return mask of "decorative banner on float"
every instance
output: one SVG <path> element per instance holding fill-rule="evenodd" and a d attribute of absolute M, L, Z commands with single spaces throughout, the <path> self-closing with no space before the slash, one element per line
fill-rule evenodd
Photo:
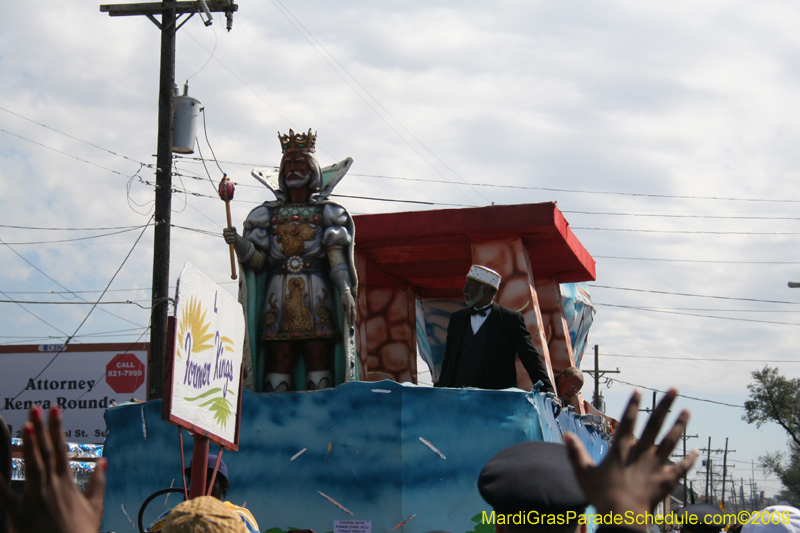
<path fill-rule="evenodd" d="M 146 365 L 148 358 L 148 343 L 108 343 L 102 344 L 0 346 L 0 413 L 12 431 L 12 438 L 22 437 L 22 426 L 28 419 L 28 411 L 35 404 L 46 410 L 54 406 L 62 408 L 66 439 L 70 442 L 84 444 L 102 444 L 106 434 L 106 426 L 103 417 L 106 409 L 135 397 L 145 400 Z"/>
<path fill-rule="evenodd" d="M 188 262 L 179 277 L 176 300 L 174 348 L 168 373 L 163 412 L 163 418 L 198 435 L 204 435 L 214 442 L 232 450 L 238 450 L 244 332 L 244 314 L 240 303 Z"/>

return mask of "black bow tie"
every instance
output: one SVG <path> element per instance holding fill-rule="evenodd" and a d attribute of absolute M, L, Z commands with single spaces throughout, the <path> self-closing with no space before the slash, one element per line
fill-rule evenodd
<path fill-rule="evenodd" d="M 470 314 L 473 315 L 486 316 L 489 310 L 490 310 L 490 306 L 481 309 L 471 308 L 470 310 Z"/>

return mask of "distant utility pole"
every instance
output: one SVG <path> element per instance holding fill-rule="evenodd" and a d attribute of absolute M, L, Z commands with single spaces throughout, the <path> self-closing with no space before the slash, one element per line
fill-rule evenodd
<path fill-rule="evenodd" d="M 175 39 L 177 30 L 196 13 L 204 12 L 206 26 L 210 25 L 212 20 L 211 12 L 226 12 L 227 30 L 231 30 L 233 13 L 239 10 L 232 0 L 197 0 L 108 5 L 100 5 L 100 12 L 108 12 L 110 16 L 147 16 L 161 31 L 158 132 L 155 204 L 155 217 L 151 320 L 151 339 L 148 360 L 148 380 L 147 399 L 163 398 L 164 372 L 167 344 L 167 323 L 168 315 L 172 174 L 173 99 L 175 84 Z M 188 15 L 178 24 L 182 15 Z M 160 15 L 161 20 L 156 19 L 156 15 Z"/>
<path fill-rule="evenodd" d="M 723 480 L 721 501 L 722 501 L 724 506 L 725 496 L 725 487 L 727 472 L 727 457 L 728 453 L 735 453 L 737 450 L 728 450 L 728 438 L 726 437 L 725 447 L 723 461 Z"/>
<path fill-rule="evenodd" d="M 711 437 L 708 438 L 708 448 L 699 450 L 707 453 L 706 466 L 706 497 L 707 503 L 711 503 L 711 496 L 714 490 L 713 481 L 713 475 L 711 453 L 718 454 L 723 454 L 722 492 L 720 500 L 724 505 L 725 489 L 725 485 L 727 473 L 727 453 L 736 453 L 736 450 L 728 450 L 728 438 L 726 438 L 726 444 L 725 449 L 711 449 Z"/>
<path fill-rule="evenodd" d="M 592 402 L 593 407 L 604 413 L 604 409 L 599 390 L 599 382 L 600 378 L 607 373 L 620 373 L 619 367 L 615 370 L 599 370 L 599 345 L 594 345 L 594 370 L 586 370 L 585 372 L 593 376 L 594 380 L 594 394 Z"/>
<path fill-rule="evenodd" d="M 680 458 L 685 458 L 687 454 L 686 449 L 686 443 L 688 439 L 693 438 L 698 438 L 700 435 L 686 435 L 686 429 L 684 426 L 684 430 L 681 438 L 683 442 L 683 452 Z M 684 507 L 688 505 L 688 491 L 687 482 L 688 484 L 687 476 L 688 472 L 685 472 L 683 478 L 683 505 Z"/>
<path fill-rule="evenodd" d="M 711 450 L 711 438 L 709 435 L 708 442 L 707 454 L 706 475 L 706 485 L 705 487 L 706 503 L 711 503 L 709 497 L 709 489 L 711 466 L 711 460 L 710 456 Z"/>

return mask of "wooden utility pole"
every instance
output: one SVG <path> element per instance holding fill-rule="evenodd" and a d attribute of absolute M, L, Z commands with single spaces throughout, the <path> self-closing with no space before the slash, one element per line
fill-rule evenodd
<path fill-rule="evenodd" d="M 231 30 L 233 13 L 239 9 L 231 0 L 198 0 L 192 1 L 155 2 L 130 4 L 100 5 L 100 12 L 108 12 L 110 16 L 147 16 L 161 31 L 159 102 L 154 229 L 154 248 L 152 284 L 151 335 L 148 369 L 147 400 L 163 398 L 164 373 L 167 344 L 167 320 L 168 316 L 172 175 L 172 148 L 175 76 L 175 47 L 177 30 L 196 13 L 205 13 L 205 25 L 211 25 L 211 12 L 226 12 L 227 30 Z M 179 20 L 182 15 L 187 15 L 179 25 Z M 161 20 L 156 19 L 156 15 L 160 15 Z"/>
<path fill-rule="evenodd" d="M 707 454 L 706 477 L 706 483 L 705 487 L 706 503 L 711 504 L 709 493 L 709 489 L 712 464 L 710 455 L 711 451 L 711 438 L 709 435 L 708 442 Z"/>
<path fill-rule="evenodd" d="M 683 477 L 683 505 L 684 507 L 688 505 L 688 491 L 687 482 L 688 484 L 687 476 L 688 472 L 686 472 Z M 683 442 L 683 454 L 679 457 L 685 458 L 687 454 L 686 449 L 686 444 L 687 440 L 691 438 L 696 438 L 700 435 L 686 435 L 686 428 L 684 428 L 683 434 L 681 438 Z"/>
<path fill-rule="evenodd" d="M 727 472 L 727 466 L 728 444 L 728 438 L 726 437 L 725 445 L 725 449 L 723 459 L 723 477 L 722 488 L 721 501 L 724 507 L 725 497 L 725 488 Z"/>
<path fill-rule="evenodd" d="M 599 390 L 599 381 L 602 376 L 607 373 L 620 373 L 619 367 L 615 370 L 599 370 L 599 346 L 594 344 L 594 370 L 586 370 L 585 372 L 593 376 L 594 380 L 594 395 L 592 401 L 592 405 L 599 411 L 604 412 L 604 407 L 603 407 Z"/>

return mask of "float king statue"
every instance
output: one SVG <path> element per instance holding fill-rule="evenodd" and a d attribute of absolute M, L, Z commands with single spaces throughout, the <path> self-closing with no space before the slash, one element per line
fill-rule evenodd
<path fill-rule="evenodd" d="M 290 129 L 288 134 L 279 136 L 283 153 L 276 184 L 274 172 L 257 168 L 252 174 L 275 194 L 276 200 L 265 203 L 251 211 L 245 221 L 241 237 L 232 226 L 223 230 L 225 241 L 233 245 L 244 275 L 240 287 L 240 296 L 245 310 L 252 368 L 252 384 L 255 391 L 274 392 L 330 388 L 342 382 L 358 379 L 355 349 L 355 328 L 357 281 L 353 258 L 354 224 L 346 209 L 328 198 L 336 184 L 342 179 L 352 163 L 350 158 L 322 170 L 314 155 L 316 134 L 311 132 L 296 134 Z"/>

